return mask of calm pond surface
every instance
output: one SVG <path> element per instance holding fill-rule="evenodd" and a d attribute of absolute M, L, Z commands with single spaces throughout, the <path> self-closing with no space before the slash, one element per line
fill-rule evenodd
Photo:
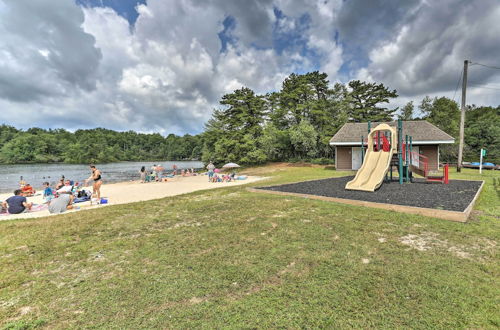
<path fill-rule="evenodd" d="M 43 182 L 47 181 L 54 185 L 62 176 L 68 179 L 76 181 L 82 181 L 90 176 L 90 170 L 88 165 L 78 164 L 21 164 L 17 165 L 0 165 L 0 192 L 5 192 L 12 191 L 18 187 L 21 175 L 24 180 L 38 190 L 41 188 Z M 203 163 L 199 161 L 159 161 L 155 162 L 120 162 L 104 164 L 96 164 L 96 166 L 102 173 L 104 183 L 129 181 L 140 179 L 139 171 L 142 166 L 146 166 L 147 171 L 153 164 L 160 164 L 166 169 L 164 173 L 170 173 L 175 163 L 179 169 L 199 169 L 203 168 Z"/>

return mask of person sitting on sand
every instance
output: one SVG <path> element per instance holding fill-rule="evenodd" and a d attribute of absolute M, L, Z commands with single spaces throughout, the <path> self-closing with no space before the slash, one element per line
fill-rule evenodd
<path fill-rule="evenodd" d="M 31 209 L 33 204 L 33 203 L 29 202 L 28 204 L 26 197 L 22 196 L 22 192 L 19 188 L 14 191 L 14 196 L 9 197 L 7 200 L 2 203 L 3 208 L 7 209 L 10 214 L 19 214 Z"/>
<path fill-rule="evenodd" d="M 50 186 L 49 182 L 44 182 L 43 185 L 44 190 L 43 193 L 43 197 L 46 203 L 50 202 L 50 200 L 54 198 L 54 192 Z"/>
<path fill-rule="evenodd" d="M 30 197 L 34 195 L 35 193 L 35 191 L 33 187 L 28 183 L 27 183 L 21 188 L 22 194 L 21 192 L 22 196 L 26 197 Z"/>
<path fill-rule="evenodd" d="M 66 180 L 64 183 L 64 186 L 59 189 L 56 191 L 58 195 L 65 194 L 72 194 L 73 187 L 70 180 Z"/>
<path fill-rule="evenodd" d="M 64 186 L 64 179 L 60 179 L 58 183 L 55 187 L 56 190 L 58 190 Z"/>
<path fill-rule="evenodd" d="M 51 214 L 57 213 L 61 213 L 65 212 L 65 211 L 73 208 L 72 202 L 73 204 L 74 196 L 71 194 L 61 194 L 60 196 L 51 200 L 49 204 L 48 209 Z"/>

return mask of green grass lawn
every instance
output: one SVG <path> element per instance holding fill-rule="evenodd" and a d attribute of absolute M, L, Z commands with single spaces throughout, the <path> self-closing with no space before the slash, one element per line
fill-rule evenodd
<path fill-rule="evenodd" d="M 470 222 L 465 224 L 418 216 L 307 199 L 247 192 L 245 186 L 199 192 L 154 201 L 115 206 L 47 218 L 0 222 L 0 327 L 17 329 L 43 327 L 58 328 L 88 327 L 93 328 L 314 328 L 318 327 L 437 328 L 494 328 L 500 326 L 500 265 L 498 256 L 500 225 L 500 173 L 489 171 L 480 176 L 472 169 L 459 174 L 451 170 L 452 178 L 485 179 L 486 183 Z M 320 167 L 268 166 L 246 170 L 251 174 L 270 176 L 269 180 L 251 185 L 256 186 L 351 174 Z"/>

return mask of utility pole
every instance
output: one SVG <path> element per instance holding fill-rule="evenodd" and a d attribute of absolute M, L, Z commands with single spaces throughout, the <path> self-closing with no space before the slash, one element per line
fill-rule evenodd
<path fill-rule="evenodd" d="M 457 165 L 457 172 L 461 172 L 464 141 L 464 124 L 465 118 L 466 98 L 467 76 L 467 72 L 469 61 L 465 59 L 464 63 L 462 87 L 461 111 L 460 123 L 459 140 L 458 162 Z"/>

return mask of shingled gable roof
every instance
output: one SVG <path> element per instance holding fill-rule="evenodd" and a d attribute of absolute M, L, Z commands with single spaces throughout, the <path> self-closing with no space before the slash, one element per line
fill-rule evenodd
<path fill-rule="evenodd" d="M 424 120 L 420 121 L 403 121 L 403 134 L 411 136 L 414 144 L 435 144 L 454 143 L 454 138 L 432 124 Z M 345 123 L 342 127 L 330 140 L 330 145 L 361 145 L 360 141 L 362 136 L 366 139 L 368 127 L 368 123 Z M 387 122 L 385 123 L 391 126 L 397 128 L 397 122 Z M 375 128 L 381 122 L 372 122 L 370 127 Z"/>

